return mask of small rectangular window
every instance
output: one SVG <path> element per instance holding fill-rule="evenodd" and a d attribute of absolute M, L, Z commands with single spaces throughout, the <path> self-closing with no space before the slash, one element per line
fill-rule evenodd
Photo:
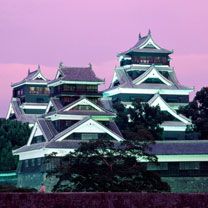
<path fill-rule="evenodd" d="M 34 168 L 35 164 L 35 159 L 31 159 L 31 166 L 33 166 Z"/>
<path fill-rule="evenodd" d="M 24 163 L 25 167 L 28 168 L 29 166 L 28 160 L 25 160 Z"/>

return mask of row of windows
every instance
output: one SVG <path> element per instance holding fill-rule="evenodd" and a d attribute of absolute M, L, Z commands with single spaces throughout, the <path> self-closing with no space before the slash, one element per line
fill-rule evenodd
<path fill-rule="evenodd" d="M 71 109 L 74 110 L 79 110 L 92 111 L 96 111 L 96 109 L 89 105 L 77 105 L 79 106 L 75 106 L 75 107 Z"/>
<path fill-rule="evenodd" d="M 114 138 L 109 135 L 105 133 L 98 133 L 100 134 L 94 133 L 73 133 L 73 134 L 66 138 L 66 140 L 95 140 L 105 138 L 110 140 L 114 140 Z"/>
<path fill-rule="evenodd" d="M 58 86 L 58 88 L 56 88 L 60 91 L 61 89 L 63 92 L 67 92 L 80 91 L 84 91 L 97 92 L 98 88 L 97 85 L 61 85 L 63 86 Z"/>
<path fill-rule="evenodd" d="M 50 91 L 48 87 L 29 87 L 29 93 L 32 94 L 44 94 L 49 95 L 50 93 Z"/>
<path fill-rule="evenodd" d="M 148 163 L 147 168 L 149 170 L 168 170 L 172 171 L 183 170 L 197 170 L 204 169 L 208 170 L 208 163 L 196 162 L 168 162 L 170 163 L 166 162 L 162 162 L 162 163 L 157 164 L 159 165 Z"/>
<path fill-rule="evenodd" d="M 138 57 L 132 57 L 132 61 L 133 63 L 144 64 L 168 64 L 168 59 L 167 57 L 163 57 L 155 56 L 157 57 L 151 56 L 142 56 Z"/>
<path fill-rule="evenodd" d="M 40 166 L 42 161 L 41 162 L 41 158 L 33 158 L 35 159 L 25 160 L 24 159 L 23 164 L 25 168 L 33 167 L 38 166 Z"/>

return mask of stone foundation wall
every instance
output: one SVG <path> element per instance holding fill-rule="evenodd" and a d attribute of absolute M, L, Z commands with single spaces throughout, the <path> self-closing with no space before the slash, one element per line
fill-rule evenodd
<path fill-rule="evenodd" d="M 139 207 L 152 208 L 208 208 L 208 194 L 172 194 L 166 193 L 162 194 L 158 193 L 65 193 L 51 194 L 29 193 L 0 193 L 0 204 L 1 208 L 52 208 L 117 208 L 135 208 Z"/>
<path fill-rule="evenodd" d="M 208 193 L 208 177 L 163 177 L 162 180 L 167 182 L 170 186 L 171 188 L 171 192 L 178 193 Z"/>
<path fill-rule="evenodd" d="M 171 192 L 176 193 L 202 193 L 207 192 L 208 194 L 208 177 L 162 177 L 162 180 L 167 182 L 170 186 L 171 188 Z M 57 178 L 55 177 L 50 177 L 46 178 L 46 174 L 40 173 L 26 173 L 24 174 L 19 174 L 18 177 L 18 181 L 17 186 L 22 188 L 23 187 L 34 188 L 38 190 L 39 190 L 40 186 L 43 181 L 45 183 L 47 192 L 51 192 L 51 191 L 53 187 L 57 182 Z"/>

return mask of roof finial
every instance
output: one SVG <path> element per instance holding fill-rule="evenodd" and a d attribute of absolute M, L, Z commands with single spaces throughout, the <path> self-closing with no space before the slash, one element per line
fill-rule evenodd
<path fill-rule="evenodd" d="M 28 76 L 30 73 L 30 68 L 28 68 Z"/>
<path fill-rule="evenodd" d="M 149 28 L 148 35 L 151 35 L 151 30 Z"/>
<path fill-rule="evenodd" d="M 139 33 L 139 41 L 142 37 L 141 36 L 141 33 Z"/>
<path fill-rule="evenodd" d="M 40 70 L 40 65 L 38 63 L 38 68 L 36 69 Z"/>
<path fill-rule="evenodd" d="M 92 64 L 90 62 L 88 65 L 91 70 L 92 68 Z"/>
<path fill-rule="evenodd" d="M 62 68 L 63 67 L 63 63 L 62 60 L 59 64 L 59 68 Z"/>

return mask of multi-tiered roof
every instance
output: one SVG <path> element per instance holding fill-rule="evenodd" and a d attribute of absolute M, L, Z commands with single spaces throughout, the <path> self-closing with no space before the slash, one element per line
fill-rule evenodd
<path fill-rule="evenodd" d="M 141 34 L 139 34 L 138 41 L 135 45 L 126 51 L 118 54 L 118 57 L 123 56 L 131 56 L 131 54 L 138 53 L 149 53 L 164 54 L 168 54 L 168 55 L 173 53 L 173 51 L 168 50 L 161 47 L 157 44 L 155 42 L 152 37 L 151 32 L 149 29 L 148 35 L 142 37 Z"/>
<path fill-rule="evenodd" d="M 30 70 L 28 70 L 28 75 L 24 79 L 19 82 L 15 83 L 11 85 L 13 89 L 13 96 L 11 100 L 8 112 L 6 118 L 9 119 L 15 119 L 19 121 L 33 125 L 36 119 L 36 117 L 42 115 L 45 111 L 48 104 L 49 98 L 49 90 L 47 86 L 47 85 L 49 81 L 42 73 L 40 68 L 38 65 L 38 69 L 34 71 L 30 72 Z"/>
<path fill-rule="evenodd" d="M 124 52 L 118 54 L 120 66 L 115 69 L 112 82 L 109 88 L 103 93 L 104 97 L 111 98 L 112 101 L 119 99 L 126 105 L 129 106 L 134 99 L 139 99 L 143 102 L 147 102 L 152 106 L 160 105 L 161 110 L 165 111 L 172 116 L 172 119 L 163 123 L 164 130 L 169 132 L 176 131 L 185 131 L 187 125 L 191 125 L 191 121 L 183 116 L 178 114 L 176 110 L 181 106 L 183 106 L 187 104 L 189 100 L 189 93 L 193 91 L 193 89 L 182 85 L 178 80 L 175 73 L 174 68 L 171 67 L 169 63 L 170 59 L 169 55 L 173 52 L 159 46 L 153 39 L 150 30 L 148 35 L 143 37 L 139 34 L 139 39 L 135 46 Z"/>
<path fill-rule="evenodd" d="M 38 119 L 34 126 L 27 144 L 24 146 L 14 151 L 14 154 L 20 155 L 20 160 L 30 159 L 36 157 L 44 157 L 44 155 L 56 152 L 60 155 L 65 155 L 73 149 L 77 147 L 81 141 L 87 141 L 91 139 L 108 138 L 117 141 L 122 141 L 123 138 L 118 128 L 113 120 L 117 115 L 111 111 L 105 109 L 101 101 L 97 100 L 94 102 L 88 98 L 90 91 L 90 89 L 86 88 L 86 96 L 83 91 L 77 93 L 74 101 L 67 104 L 62 101 L 62 96 L 63 91 L 68 98 L 75 97 L 72 91 L 64 91 L 64 89 L 69 90 L 72 85 L 76 89 L 82 89 L 82 85 L 86 87 L 86 83 L 90 85 L 93 83 L 96 85 L 103 83 L 103 80 L 97 78 L 91 67 L 82 68 L 78 67 L 63 67 L 63 66 L 58 69 L 55 79 L 48 84 L 53 90 L 57 90 L 52 87 L 58 87 L 59 89 L 64 85 L 61 91 L 57 92 L 54 97 L 51 97 L 43 117 Z M 94 97 L 98 93 L 98 89 L 93 91 Z M 36 155 L 34 155 L 34 150 Z"/>

